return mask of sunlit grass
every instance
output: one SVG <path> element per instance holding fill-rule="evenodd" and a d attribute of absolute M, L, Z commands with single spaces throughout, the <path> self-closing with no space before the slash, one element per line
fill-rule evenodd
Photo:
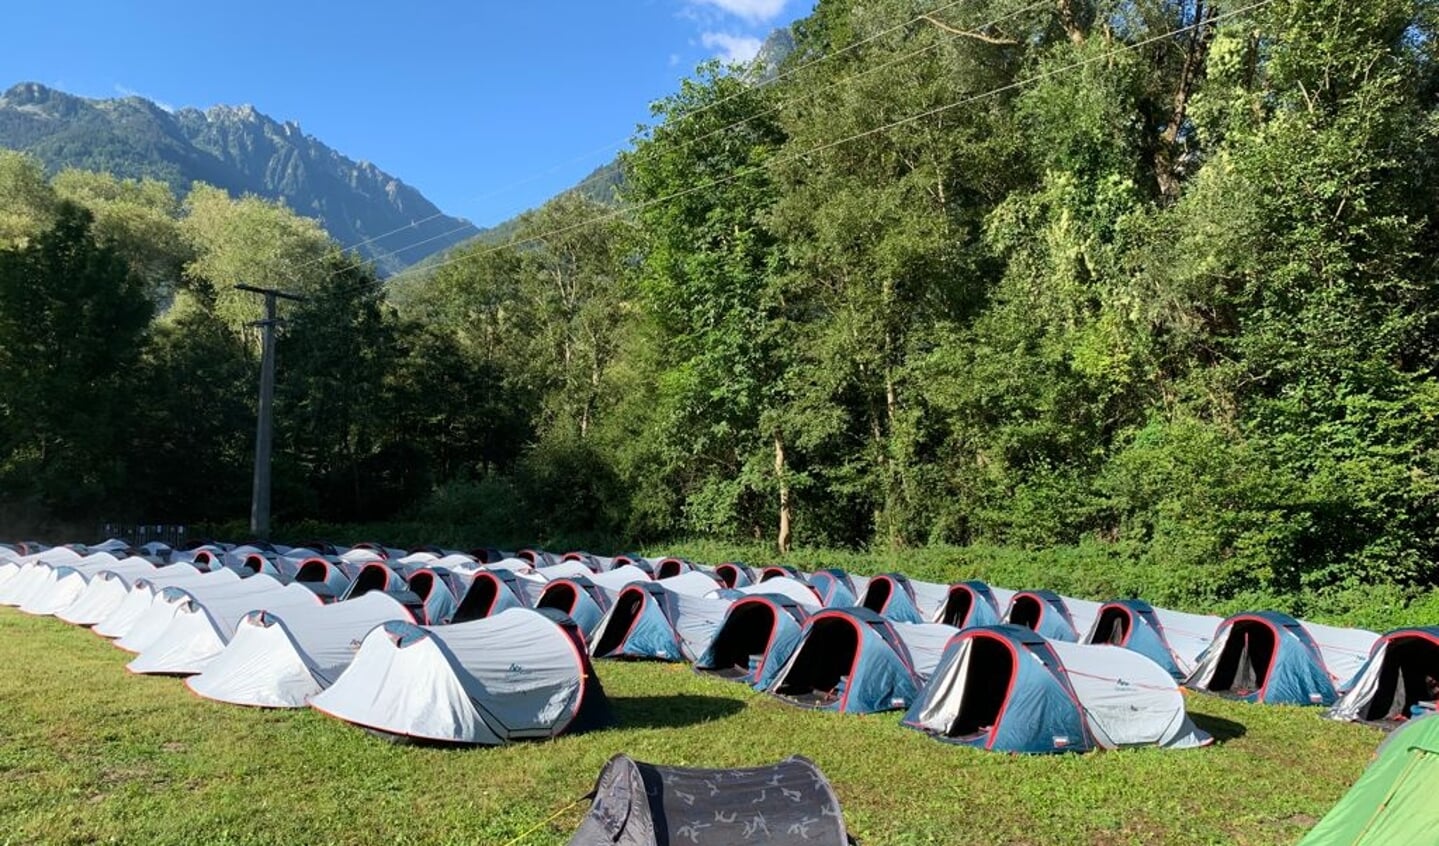
<path fill-rule="evenodd" d="M 1176 752 L 1141 750 L 1055 757 L 1009 757 L 950 747 L 899 727 L 897 714 L 855 717 L 806 712 L 677 665 L 600 663 L 598 670 L 622 724 L 612 730 L 496 749 L 454 749 L 396 746 L 313 711 L 266 711 L 216 704 L 193 696 L 177 679 L 133 676 L 123 669 L 128 656 L 84 629 L 3 608 L 0 621 L 0 843 L 273 844 L 505 844 L 563 809 L 521 844 L 563 844 L 588 805 L 580 801 L 604 762 L 616 752 L 666 764 L 714 767 L 756 764 L 799 753 L 816 760 L 837 788 L 851 831 L 865 844 L 1292 843 L 1358 778 L 1380 737 L 1371 729 L 1329 722 L 1312 710 L 1248 705 L 1190 696 L 1191 714 L 1226 741 L 1213 749 Z"/>

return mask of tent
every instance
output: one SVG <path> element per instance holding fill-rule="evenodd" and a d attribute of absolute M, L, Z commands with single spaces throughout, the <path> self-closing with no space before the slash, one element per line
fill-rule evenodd
<path fill-rule="evenodd" d="M 316 555 L 306 558 L 300 562 L 294 581 L 307 587 L 324 601 L 334 601 L 344 594 L 360 567 L 337 557 L 331 558 Z"/>
<path fill-rule="evenodd" d="M 802 580 L 803 576 L 798 569 L 785 565 L 771 565 L 763 568 L 760 572 L 758 581 L 763 582 L 774 578 L 785 577 Z"/>
<path fill-rule="evenodd" d="M 1223 622 L 1223 618 L 1210 615 L 1199 615 L 1153 607 L 1153 612 L 1163 627 L 1166 641 L 1179 663 L 1179 668 L 1187 674 L 1191 673 L 1199 659 L 1212 643 L 1215 633 Z"/>
<path fill-rule="evenodd" d="M 202 697 L 234 704 L 281 708 L 305 707 L 309 699 L 333 683 L 354 658 L 356 648 L 373 628 L 389 621 L 414 622 L 410 612 L 384 592 L 372 592 L 358 598 L 312 610 L 252 611 L 239 621 L 227 646 L 196 675 L 186 680 L 186 686 Z"/>
<path fill-rule="evenodd" d="M 585 566 L 582 562 L 572 561 L 561 561 L 554 564 L 537 569 L 528 574 L 521 574 L 534 579 L 542 581 L 549 581 L 562 578 L 581 577 L 588 578 L 594 575 L 595 571 Z"/>
<path fill-rule="evenodd" d="M 590 640 L 590 654 L 597 658 L 631 658 L 676 661 L 696 658 L 707 649 L 731 604 L 730 600 L 694 596 L 670 590 L 659 582 L 639 582 L 630 584 L 622 590 L 592 634 Z"/>
<path fill-rule="evenodd" d="M 1141 600 L 1117 600 L 1102 605 L 1095 623 L 1084 642 L 1090 644 L 1108 644 L 1130 649 L 1152 660 L 1177 680 L 1184 681 L 1192 667 L 1186 668 L 1170 648 L 1162 622 L 1149 604 Z"/>
<path fill-rule="evenodd" d="M 1339 691 L 1347 690 L 1349 681 L 1355 677 L 1368 659 L 1373 647 L 1379 639 L 1379 634 L 1366 630 L 1328 626 L 1307 621 L 1299 621 L 1318 648 L 1326 669 Z"/>
<path fill-rule="evenodd" d="M 957 582 L 950 586 L 945 600 L 936 612 L 933 621 L 960 628 L 996 625 L 1001 622 L 1001 610 L 994 592 L 985 582 L 975 580 Z"/>
<path fill-rule="evenodd" d="M 44 566 L 43 573 L 35 577 L 18 606 L 20 610 L 28 614 L 48 616 L 74 600 L 88 579 L 96 573 L 120 562 L 108 552 L 88 554 L 73 563 Z"/>
<path fill-rule="evenodd" d="M 15 573 L 0 585 L 0 604 L 18 606 L 28 599 L 31 593 L 47 580 L 53 567 L 77 563 L 83 557 L 73 550 L 65 547 L 61 547 L 20 558 L 6 566 L 15 566 Z"/>
<path fill-rule="evenodd" d="M 1433 843 L 1439 826 L 1439 804 L 1433 800 L 1439 793 L 1439 717 L 1431 716 L 1413 722 L 1394 732 L 1380 748 L 1375 759 L 1347 794 L 1300 842 L 1300 846 L 1388 846 L 1392 844 Z"/>
<path fill-rule="evenodd" d="M 623 588 L 633 583 L 642 583 L 651 581 L 650 575 L 647 571 L 632 565 L 623 565 L 610 570 L 595 574 L 589 578 L 594 584 L 607 592 L 610 596 L 612 602 Z"/>
<path fill-rule="evenodd" d="M 802 628 L 810 613 L 806 607 L 785 595 L 760 593 L 745 596 L 732 604 L 708 648 L 695 662 L 696 669 L 726 678 L 745 682 L 761 690 L 766 688 L 792 654 L 799 641 Z"/>
<path fill-rule="evenodd" d="M 656 583 L 675 593 L 691 596 L 702 597 L 713 593 L 720 589 L 724 586 L 712 575 L 698 570 L 691 570 L 682 573 L 661 578 L 657 576 Z"/>
<path fill-rule="evenodd" d="M 408 590 L 420 601 L 414 617 L 421 623 L 427 625 L 439 625 L 449 623 L 457 612 L 460 596 L 467 595 L 470 585 L 466 579 L 441 567 L 430 566 L 410 572 L 407 581 Z"/>
<path fill-rule="evenodd" d="M 921 681 L 925 680 L 934 672 L 941 660 L 950 641 L 960 631 L 957 627 L 936 623 L 894 623 L 893 628 L 905 645 L 915 672 Z"/>
<path fill-rule="evenodd" d="M 655 565 L 655 579 L 663 579 L 673 577 L 685 573 L 693 571 L 697 569 L 692 563 L 684 559 L 675 557 L 666 557 L 659 560 Z"/>
<path fill-rule="evenodd" d="M 193 612 L 195 605 L 204 605 L 212 601 L 262 597 L 273 593 L 282 583 L 267 575 L 259 574 L 237 581 L 230 581 L 198 579 L 179 584 L 171 584 L 159 589 L 150 604 L 125 635 L 115 640 L 115 645 L 124 650 L 137 653 L 144 652 L 162 636 L 181 609 Z M 318 601 L 311 593 L 310 599 Z"/>
<path fill-rule="evenodd" d="M 180 594 L 186 598 L 176 608 L 174 618 L 159 636 L 126 666 L 130 671 L 141 674 L 189 675 L 199 672 L 224 649 L 233 635 L 237 624 L 252 610 L 261 609 L 278 614 L 295 614 L 312 613 L 324 605 L 319 597 L 303 586 L 294 584 L 281 585 L 278 581 L 264 592 L 235 594 L 219 593 L 202 602 L 183 587 L 165 588 L 166 600 Z"/>
<path fill-rule="evenodd" d="M 1184 698 L 1176 683 L 1162 668 L 1137 653 L 1109 646 L 1087 646 L 1049 641 L 1025 627 L 1004 625 L 964 630 L 952 640 L 941 663 L 902 722 L 944 741 L 995 751 L 1027 753 L 1058 752 L 1145 745 L 1179 748 L 1207 745 L 1213 740 L 1193 725 L 1185 711 Z"/>
<path fill-rule="evenodd" d="M 53 584 L 49 587 L 42 600 L 38 595 L 22 606 L 22 610 L 35 614 L 60 616 L 64 620 L 64 615 L 85 593 L 96 576 L 105 573 L 112 573 L 132 578 L 155 572 L 155 565 L 143 557 L 131 556 L 108 565 L 98 562 L 90 567 L 65 565 L 54 569 Z M 112 558 L 107 554 L 102 554 L 107 558 Z"/>
<path fill-rule="evenodd" d="M 535 608 L 549 608 L 569 616 L 588 640 L 598 626 L 610 604 L 610 596 L 587 577 L 571 577 L 554 580 L 545 584 L 535 604 Z"/>
<path fill-rule="evenodd" d="M 388 736 L 468 744 L 497 745 L 520 739 L 541 739 L 608 723 L 608 704 L 573 623 L 561 615 L 528 609 L 510 609 L 484 619 L 444 626 L 424 627 L 405 622 L 388 622 L 374 629 L 363 640 L 351 664 L 330 687 L 311 698 L 312 708 Z"/>
<path fill-rule="evenodd" d="M 1004 622 L 1028 628 L 1051 640 L 1078 642 L 1085 632 L 1079 630 L 1064 601 L 1059 595 L 1047 590 L 1018 591 L 1012 598 L 1004 618 Z"/>
<path fill-rule="evenodd" d="M 924 623 L 932 619 L 938 608 L 948 600 L 949 586 L 913 581 L 898 573 L 887 573 L 871 578 L 860 602 L 861 605 L 896 622 L 911 623 Z"/>
<path fill-rule="evenodd" d="M 532 566 L 537 568 L 547 566 L 558 563 L 558 558 L 552 554 L 546 551 L 538 549 L 521 549 L 515 553 L 514 557 L 526 561 Z"/>
<path fill-rule="evenodd" d="M 715 574 L 726 587 L 733 588 L 739 588 L 754 584 L 756 580 L 756 575 L 752 568 L 744 564 L 736 562 L 726 562 L 718 565 L 715 569 Z"/>
<path fill-rule="evenodd" d="M 1347 686 L 1347 691 L 1328 713 L 1333 719 L 1392 724 L 1413 717 L 1412 708 L 1419 702 L 1434 702 L 1437 696 L 1433 686 L 1439 685 L 1439 627 L 1400 629 L 1387 633 L 1376 642 L 1367 661 Z"/>
<path fill-rule="evenodd" d="M 136 579 L 150 577 L 162 571 L 143 558 L 126 558 L 113 567 L 105 569 L 91 576 L 73 602 L 56 613 L 57 618 L 74 625 L 91 626 L 101 621 L 110 614 L 124 601 Z M 189 565 L 175 564 L 162 569 L 166 571 L 199 573 Z"/>
<path fill-rule="evenodd" d="M 773 578 L 767 581 L 741 588 L 726 589 L 717 594 L 729 598 L 737 598 L 750 595 L 769 594 L 779 594 L 813 610 L 823 607 L 819 597 L 814 588 L 804 581 L 785 576 Z"/>
<path fill-rule="evenodd" d="M 529 582 L 510 570 L 498 569 L 484 569 L 476 572 L 452 616 L 452 622 L 459 623 L 485 618 L 510 608 L 533 607 L 536 598 Z"/>
<path fill-rule="evenodd" d="M 1303 626 L 1293 618 L 1278 612 L 1265 611 L 1235 615 L 1225 620 L 1216 632 L 1213 643 L 1184 684 L 1190 688 L 1252 702 L 1303 705 L 1333 705 L 1337 695 L 1317 646 Z"/>
<path fill-rule="evenodd" d="M 99 635 L 109 638 L 121 638 L 128 634 L 144 616 L 154 602 L 159 592 L 166 586 L 177 585 L 231 583 L 240 581 L 239 575 L 234 570 L 222 569 L 211 572 L 202 572 L 191 565 L 181 564 L 172 564 L 151 575 L 135 579 L 124 599 L 103 619 L 94 625 L 92 630 Z"/>
<path fill-rule="evenodd" d="M 768 690 L 783 700 L 806 707 L 849 713 L 866 713 L 906 708 L 914 699 L 920 684 L 905 646 L 889 620 L 866 608 L 825 609 L 808 618 L 793 654 L 776 675 Z"/>
<path fill-rule="evenodd" d="M 592 572 L 599 572 L 607 568 L 605 560 L 588 552 L 575 550 L 563 554 L 560 558 L 561 563 L 570 562 L 579 563 Z"/>
<path fill-rule="evenodd" d="M 245 555 L 240 564 L 242 570 L 255 574 L 262 574 L 270 576 L 278 580 L 287 581 L 293 580 L 298 570 L 299 562 L 282 556 L 269 556 L 255 552 Z"/>
<path fill-rule="evenodd" d="M 422 599 L 409 589 L 406 578 L 400 572 L 381 561 L 371 561 L 363 564 L 347 589 L 340 597 L 341 602 L 374 591 L 384 592 L 404 605 L 418 618 L 423 616 Z"/>
<path fill-rule="evenodd" d="M 591 794 L 592 806 L 571 839 L 568 846 L 670 846 L 674 844 L 722 844 L 761 843 L 777 846 L 846 846 L 849 842 L 837 796 L 814 762 L 798 756 L 764 767 L 725 770 L 664 767 L 637 761 L 619 754 L 607 762 Z"/>
<path fill-rule="evenodd" d="M 852 607 L 859 604 L 859 594 L 849 574 L 839 568 L 825 568 L 810 574 L 808 582 L 817 595 L 823 607 Z"/>

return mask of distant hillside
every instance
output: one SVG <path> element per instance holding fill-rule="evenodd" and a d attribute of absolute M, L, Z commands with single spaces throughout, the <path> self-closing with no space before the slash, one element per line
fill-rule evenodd
<path fill-rule="evenodd" d="M 68 167 L 109 172 L 127 178 L 152 177 L 166 181 L 182 196 L 193 181 L 204 181 L 238 195 L 248 193 L 283 202 L 298 213 L 317 219 L 341 245 L 351 245 L 400 229 L 358 249 L 388 275 L 478 235 L 483 231 L 464 220 L 444 215 L 417 190 L 367 162 L 355 162 L 306 134 L 294 122 L 278 122 L 248 106 L 218 106 L 202 111 L 188 107 L 172 113 L 141 97 L 102 100 L 81 98 L 35 83 L 21 83 L 0 94 L 0 146 L 27 151 L 39 157 L 52 172 Z"/>

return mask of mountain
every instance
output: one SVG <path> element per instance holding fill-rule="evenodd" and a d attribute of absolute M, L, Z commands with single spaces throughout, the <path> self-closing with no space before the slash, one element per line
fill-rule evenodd
<path fill-rule="evenodd" d="M 417 190 L 367 162 L 356 162 L 302 131 L 297 123 L 277 121 L 248 106 L 217 106 L 203 111 L 191 108 L 170 112 L 143 98 L 91 99 L 75 96 L 35 83 L 21 83 L 0 94 L 0 146 L 27 151 L 37 156 L 52 172 L 68 167 L 109 172 L 125 178 L 151 177 L 166 181 L 182 196 L 194 180 L 212 184 L 237 196 L 248 193 L 283 202 L 298 213 L 317 219 L 338 243 L 348 246 L 375 239 L 356 248 L 387 275 L 478 235 L 484 231 L 461 219 L 445 215 Z"/>

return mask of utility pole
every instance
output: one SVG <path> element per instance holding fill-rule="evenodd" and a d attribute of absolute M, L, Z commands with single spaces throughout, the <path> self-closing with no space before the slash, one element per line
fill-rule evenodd
<path fill-rule="evenodd" d="M 272 412 L 275 376 L 275 332 L 280 320 L 277 316 L 277 302 L 280 298 L 296 301 L 304 301 L 304 297 L 274 289 L 237 284 L 234 289 L 264 295 L 265 318 L 252 324 L 262 329 L 262 356 L 250 528 L 253 536 L 267 541 L 270 529 L 272 426 Z"/>

